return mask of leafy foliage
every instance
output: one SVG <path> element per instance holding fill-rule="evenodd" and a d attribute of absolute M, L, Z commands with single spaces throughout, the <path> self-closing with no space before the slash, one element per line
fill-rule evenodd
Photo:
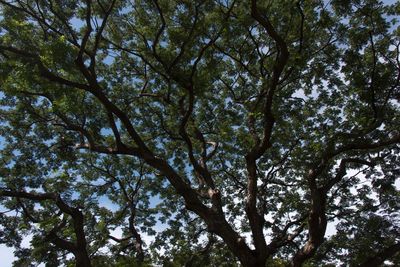
<path fill-rule="evenodd" d="M 15 248 L 16 266 L 33 266 L 39 262 L 50 266 L 151 266 L 155 264 L 166 266 L 329 266 L 337 265 L 370 266 L 391 263 L 399 265 L 399 189 L 400 109 L 400 29 L 399 25 L 400 3 L 386 4 L 376 0 L 322 1 L 185 1 L 144 0 L 124 1 L 87 0 L 83 1 L 0 0 L 0 158 L 0 242 Z M 27 237 L 32 239 L 28 248 L 20 244 Z"/>

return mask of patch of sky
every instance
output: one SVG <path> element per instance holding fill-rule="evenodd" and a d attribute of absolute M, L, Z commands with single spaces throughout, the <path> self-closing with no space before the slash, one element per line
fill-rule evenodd
<path fill-rule="evenodd" d="M 79 31 L 81 28 L 86 26 L 86 22 L 83 20 L 75 16 L 73 17 L 69 20 L 69 22 L 74 30 L 77 31 Z"/>
<path fill-rule="evenodd" d="M 115 204 L 115 202 L 111 200 L 110 199 L 110 198 L 104 195 L 98 198 L 98 202 L 100 207 L 103 207 L 109 210 L 114 212 L 118 210 L 120 207 L 119 205 Z"/>
<path fill-rule="evenodd" d="M 15 250 L 14 248 L 5 246 L 6 245 L 0 244 L 0 258 L 1 266 L 4 267 L 11 267 L 15 265 L 11 264 L 16 260 L 18 259 L 14 254 Z M 31 246 L 30 243 L 32 239 L 33 235 L 27 235 L 22 239 L 21 246 L 23 248 L 28 248 Z M 45 263 L 44 265 L 43 263 L 36 266 L 37 267 L 45 267 Z"/>

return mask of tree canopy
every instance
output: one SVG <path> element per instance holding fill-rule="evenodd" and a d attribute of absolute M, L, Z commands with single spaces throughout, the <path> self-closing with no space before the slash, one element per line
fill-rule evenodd
<path fill-rule="evenodd" d="M 311 266 L 361 266 L 400 265 L 400 197 L 398 181 L 400 172 L 400 29 L 399 25 L 400 3 L 385 3 L 375 0 L 250 1 L 227 0 L 90 0 L 78 1 L 56 0 L 0 0 L 0 243 L 14 247 L 17 259 L 13 266 L 36 266 L 39 262 L 49 266 Z M 20 244 L 26 238 L 31 239 L 29 248 Z M 148 236 L 154 236 L 153 242 L 146 241 Z"/>

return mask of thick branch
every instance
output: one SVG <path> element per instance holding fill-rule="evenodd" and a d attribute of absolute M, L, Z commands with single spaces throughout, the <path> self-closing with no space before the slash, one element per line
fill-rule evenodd
<path fill-rule="evenodd" d="M 86 241 L 86 237 L 84 231 L 84 220 L 82 212 L 79 209 L 70 207 L 67 203 L 63 201 L 59 194 L 55 193 L 31 193 L 23 191 L 0 190 L 0 197 L 8 197 L 23 198 L 35 201 L 43 201 L 48 200 L 53 201 L 60 210 L 65 213 L 71 216 L 73 220 L 73 225 L 74 231 L 76 238 L 76 243 L 74 244 L 68 241 L 62 239 L 58 237 L 56 233 L 63 224 L 55 228 L 47 234 L 47 238 L 57 246 L 67 250 L 75 255 L 76 261 L 76 266 L 89 267 L 91 266 L 90 260 L 86 248 L 87 244 Z"/>

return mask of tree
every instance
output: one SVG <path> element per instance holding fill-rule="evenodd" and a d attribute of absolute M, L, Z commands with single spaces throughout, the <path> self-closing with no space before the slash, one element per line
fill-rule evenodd
<path fill-rule="evenodd" d="M 167 266 L 266 266 L 303 266 L 349 264 L 353 266 L 377 266 L 389 260 L 400 265 L 399 191 L 395 184 L 399 176 L 400 122 L 400 28 L 396 18 L 400 13 L 400 3 L 387 4 L 374 0 L 322 1 L 238 1 L 234 0 L 186 1 L 143 0 L 127 1 L 0 0 L 1 155 L 0 184 L 2 243 L 15 247 L 19 266 L 30 266 L 37 261 L 52 266 L 65 265 L 88 266 L 132 266 L 158 263 Z M 143 242 L 143 233 L 157 236 L 150 245 Z M 21 247 L 22 237 L 32 236 L 30 248 Z M 122 231 L 121 236 L 112 235 L 115 229 Z M 336 231 L 327 232 L 327 225 L 334 227 Z"/>

